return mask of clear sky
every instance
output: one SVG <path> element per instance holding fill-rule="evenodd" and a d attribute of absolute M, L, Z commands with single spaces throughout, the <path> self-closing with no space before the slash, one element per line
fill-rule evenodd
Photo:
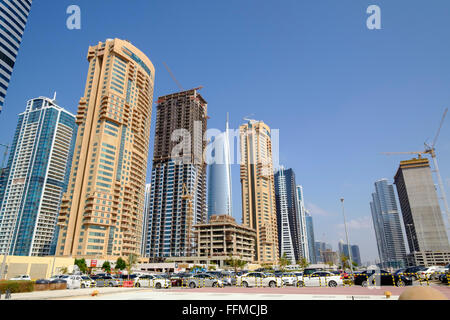
<path fill-rule="evenodd" d="M 339 198 L 345 196 L 350 242 L 360 246 L 363 261 L 378 258 L 369 204 L 376 180 L 385 177 L 392 181 L 400 161 L 409 157 L 379 155 L 387 151 L 421 151 L 425 140 L 432 141 L 444 109 L 450 105 L 450 2 L 445 0 L 426 1 L 336 0 L 229 0 L 225 1 L 197 0 L 185 1 L 157 0 L 41 0 L 34 2 L 8 93 L 4 110 L 0 115 L 0 143 L 11 143 L 19 113 L 23 111 L 27 100 L 42 95 L 52 97 L 55 90 L 60 105 L 75 114 L 79 98 L 83 96 L 88 64 L 86 58 L 88 47 L 108 38 L 128 39 L 151 59 L 156 68 L 155 98 L 178 90 L 162 63 L 168 64 L 185 89 L 203 85 L 202 95 L 208 101 L 209 127 L 223 129 L 227 112 L 230 112 L 230 128 L 237 128 L 248 114 L 280 131 L 280 163 L 295 169 L 298 184 L 303 184 L 306 203 L 314 218 L 316 240 L 330 242 L 336 250 L 338 240 L 344 238 L 342 213 Z M 441 173 L 450 190 L 450 116 L 443 127 L 437 147 Z M 67 30 L 66 25 L 66 8 L 73 3 L 81 6 L 82 30 Z M 371 3 L 381 7 L 382 30 L 368 30 L 366 26 L 366 9 Z M 233 182 L 234 216 L 241 221 L 239 166 L 233 165 Z M 149 160 L 153 151 L 153 125 Z"/>

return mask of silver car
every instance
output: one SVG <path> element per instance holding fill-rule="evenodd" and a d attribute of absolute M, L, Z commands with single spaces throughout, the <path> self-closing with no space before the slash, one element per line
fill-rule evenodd
<path fill-rule="evenodd" d="M 190 288 L 207 287 L 222 287 L 223 285 L 223 281 L 217 278 L 212 275 L 205 273 L 199 273 L 201 274 L 197 274 L 190 278 L 188 278 L 188 285 Z"/>

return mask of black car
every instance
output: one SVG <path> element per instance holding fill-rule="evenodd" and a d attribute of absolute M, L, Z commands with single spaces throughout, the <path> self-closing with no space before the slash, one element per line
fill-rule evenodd
<path fill-rule="evenodd" d="M 418 273 L 421 271 L 427 269 L 423 266 L 412 266 L 414 267 L 409 267 L 403 270 L 403 272 L 401 272 L 402 275 L 412 279 L 412 280 L 416 280 L 420 278 L 419 277 Z"/>
<path fill-rule="evenodd" d="M 401 287 L 409 285 L 412 285 L 412 280 L 405 276 L 391 273 L 384 270 L 368 270 L 362 272 L 358 274 L 354 274 L 354 285 L 360 285 L 364 287 L 368 286 L 370 281 L 372 281 L 372 285 L 389 286 L 394 286 Z"/>

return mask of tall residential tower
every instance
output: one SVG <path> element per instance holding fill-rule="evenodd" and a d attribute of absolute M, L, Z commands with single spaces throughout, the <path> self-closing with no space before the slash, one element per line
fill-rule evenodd
<path fill-rule="evenodd" d="M 54 254 L 54 244 L 57 233 L 56 225 L 62 197 L 67 188 L 72 161 L 72 157 L 77 129 L 74 116 L 56 104 L 56 100 L 40 97 L 28 101 L 25 112 L 20 114 L 4 179 L 4 184 L 0 191 L 0 253 L 8 251 L 8 254 L 27 256 L 42 256 Z"/>
<path fill-rule="evenodd" d="M 207 126 L 207 103 L 199 93 L 197 88 L 164 96 L 158 99 L 155 138 L 151 184 L 151 190 L 146 239 L 146 256 L 151 258 L 174 257 L 186 257 L 196 255 L 197 249 L 194 232 L 194 225 L 205 223 L 207 211 L 206 202 L 206 165 L 203 155 L 206 145 L 205 135 Z"/>
<path fill-rule="evenodd" d="M 6 94 L 18 53 L 27 22 L 28 16 L 31 10 L 32 0 L 0 0 L 0 113 L 5 101 Z"/>
<path fill-rule="evenodd" d="M 260 121 L 251 120 L 247 123 L 240 126 L 240 151 L 241 157 L 240 170 L 240 174 L 242 193 L 242 222 L 244 226 L 247 226 L 257 231 L 256 240 L 255 261 L 259 263 L 276 263 L 279 257 L 278 234 L 274 182 L 274 178 L 272 154 L 272 145 L 270 128 L 264 122 Z"/>
<path fill-rule="evenodd" d="M 68 191 L 63 200 L 59 221 L 61 227 L 57 250 L 57 255 L 70 256 L 127 256 L 131 254 L 139 255 L 141 246 L 146 174 L 149 146 L 155 69 L 148 57 L 129 42 L 117 39 L 110 39 L 88 49 L 89 66 L 84 97 L 79 102 L 77 121 L 79 127 Z"/>

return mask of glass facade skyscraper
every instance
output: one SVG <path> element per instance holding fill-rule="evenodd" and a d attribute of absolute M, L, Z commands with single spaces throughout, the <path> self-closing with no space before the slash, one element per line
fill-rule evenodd
<path fill-rule="evenodd" d="M 382 179 L 375 182 L 375 191 L 372 195 L 373 200 L 370 204 L 375 233 L 380 261 L 383 267 L 389 267 L 398 268 L 403 266 L 405 258 L 406 252 L 400 221 L 399 213 L 397 207 L 393 186 L 388 183 L 387 179 Z"/>
<path fill-rule="evenodd" d="M 230 157 L 229 131 L 228 128 L 228 121 L 227 119 L 226 127 L 226 131 L 215 137 L 211 144 L 212 149 L 211 154 L 213 162 L 209 165 L 208 186 L 208 218 L 212 215 L 222 215 L 224 214 L 232 216 L 232 197 Z"/>
<path fill-rule="evenodd" d="M 307 212 L 306 213 L 305 220 L 306 224 L 307 234 L 308 247 L 309 255 L 309 261 L 312 265 L 313 264 L 317 263 L 316 254 L 316 250 L 315 245 L 316 245 L 314 233 L 313 220 L 312 216 Z"/>
<path fill-rule="evenodd" d="M 40 97 L 29 101 L 25 112 L 20 114 L 7 166 L 0 191 L 0 252 L 7 252 L 12 255 L 31 256 L 53 255 L 57 232 L 56 224 L 62 197 L 67 188 L 71 166 L 77 128 L 74 116 L 57 105 L 55 101 L 44 97 Z"/>
<path fill-rule="evenodd" d="M 303 188 L 301 185 L 297 185 L 296 188 L 297 212 L 298 222 L 299 220 L 298 226 L 300 253 L 302 257 L 306 258 L 307 261 L 310 261 L 310 255 L 309 246 L 308 233 L 306 219 L 306 210 L 304 200 L 303 192 Z"/>
<path fill-rule="evenodd" d="M 32 0 L 0 0 L 0 113 L 5 101 L 6 94 L 20 46 L 25 29 L 27 21 L 31 8 Z"/>

